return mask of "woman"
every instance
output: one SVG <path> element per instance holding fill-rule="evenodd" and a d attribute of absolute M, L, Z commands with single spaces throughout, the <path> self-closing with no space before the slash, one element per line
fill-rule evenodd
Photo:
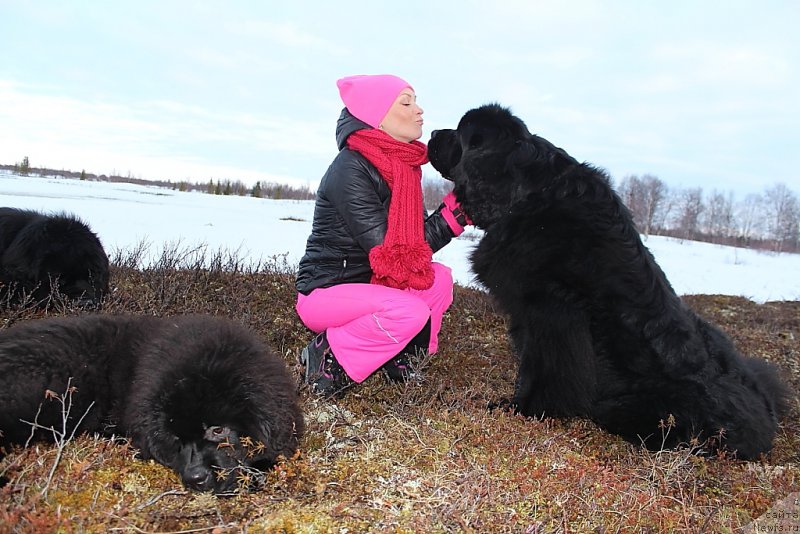
<path fill-rule="evenodd" d="M 422 136 L 423 110 L 418 106 L 413 88 L 405 81 L 393 75 L 357 75 L 336 81 L 344 107 L 337 124 L 336 137 L 340 151 L 319 184 L 312 228 L 296 281 L 298 296 L 296 310 L 303 323 L 318 335 L 303 349 L 300 359 L 305 368 L 305 380 L 314 392 L 323 395 L 335 394 L 354 382 L 360 383 L 381 367 L 392 381 L 405 381 L 411 376 L 408 358 L 419 350 L 436 353 L 443 314 L 452 302 L 452 277 L 450 268 L 432 261 L 432 254 L 461 233 L 467 221 L 451 192 L 433 214 L 428 217 L 422 199 L 421 166 L 427 162 L 427 147 L 417 140 Z"/>

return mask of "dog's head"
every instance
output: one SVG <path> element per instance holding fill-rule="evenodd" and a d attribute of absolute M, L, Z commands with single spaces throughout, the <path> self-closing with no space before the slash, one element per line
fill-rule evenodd
<path fill-rule="evenodd" d="M 270 451 L 266 443 L 267 437 L 260 434 L 253 438 L 251 431 L 238 429 L 232 425 L 203 425 L 202 435 L 193 431 L 194 437 L 188 438 L 186 432 L 177 446 L 178 451 L 171 466 L 179 475 L 183 484 L 192 490 L 217 494 L 231 494 L 240 489 L 254 488 L 262 485 L 265 474 L 277 461 L 278 457 Z"/>
<path fill-rule="evenodd" d="M 160 449 L 151 451 L 156 457 L 176 471 L 187 488 L 197 491 L 227 494 L 262 486 L 266 472 L 282 459 L 288 459 L 296 452 L 299 438 L 303 430 L 303 418 L 295 401 L 289 384 L 269 382 L 270 376 L 259 374 L 251 378 L 222 374 L 217 376 L 207 375 L 208 381 L 202 382 L 195 378 L 180 382 L 170 395 L 171 401 L 165 406 L 168 419 L 166 436 L 157 445 Z"/>
<path fill-rule="evenodd" d="M 276 421 L 276 414 L 246 414 L 230 405 L 233 412 L 225 416 L 203 412 L 209 405 L 190 405 L 171 411 L 164 427 L 165 431 L 156 435 L 151 432 L 132 432 L 134 444 L 140 446 L 140 454 L 143 459 L 152 458 L 174 470 L 188 489 L 222 495 L 257 488 L 263 485 L 266 472 L 282 459 L 291 456 L 296 450 L 303 423 L 301 416 L 287 426 L 287 420 Z M 289 413 L 277 417 L 291 417 Z M 216 425 L 204 421 L 217 421 Z"/>
<path fill-rule="evenodd" d="M 51 297 L 59 295 L 86 307 L 98 306 L 109 289 L 109 260 L 96 234 L 82 220 L 63 214 L 38 218 L 22 230 L 14 245 L 7 250 L 3 257 L 3 266 L 7 278 L 14 281 L 19 292 L 28 295 L 36 302 L 44 305 Z"/>
<path fill-rule="evenodd" d="M 511 113 L 508 109 L 497 104 L 489 104 L 468 111 L 462 118 L 455 130 L 438 130 L 433 132 L 428 147 L 430 162 L 445 178 L 454 182 L 454 192 L 463 209 L 478 227 L 487 228 L 508 212 L 514 203 L 524 198 L 535 189 L 546 187 L 547 183 L 564 169 L 576 162 L 566 152 L 540 137 L 531 134 L 523 121 Z"/>
<path fill-rule="evenodd" d="M 184 485 L 191 490 L 224 494 L 261 487 L 267 471 L 283 459 L 289 459 L 296 453 L 304 428 L 303 415 L 296 398 L 297 388 L 282 359 L 272 354 L 253 333 L 230 321 L 205 317 L 182 316 L 172 318 L 153 353 L 160 360 L 172 360 L 172 364 L 162 367 L 151 362 L 140 376 L 141 387 L 137 392 L 137 404 L 130 407 L 130 418 L 125 422 L 134 444 L 145 458 L 150 457 L 178 472 Z"/>

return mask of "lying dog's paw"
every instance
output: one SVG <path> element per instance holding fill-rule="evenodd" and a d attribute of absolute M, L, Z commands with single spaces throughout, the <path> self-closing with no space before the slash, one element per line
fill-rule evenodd
<path fill-rule="evenodd" d="M 495 402 L 491 402 L 486 406 L 489 411 L 501 410 L 506 412 L 517 413 L 519 412 L 518 404 L 507 398 L 502 398 Z"/>

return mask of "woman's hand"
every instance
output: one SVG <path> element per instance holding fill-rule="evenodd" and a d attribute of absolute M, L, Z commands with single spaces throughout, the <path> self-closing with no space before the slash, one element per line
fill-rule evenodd
<path fill-rule="evenodd" d="M 464 231 L 464 227 L 472 224 L 470 218 L 464 213 L 453 192 L 451 190 L 443 199 L 442 203 L 438 209 L 447 222 L 455 237 L 458 237 Z"/>

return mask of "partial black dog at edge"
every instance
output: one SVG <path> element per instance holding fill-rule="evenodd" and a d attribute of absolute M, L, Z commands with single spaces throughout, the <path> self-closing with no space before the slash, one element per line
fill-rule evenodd
<path fill-rule="evenodd" d="M 742 459 L 753 459 L 771 450 L 779 421 L 788 411 L 788 389 L 780 379 L 777 368 L 763 360 L 741 355 L 724 332 L 697 315 L 677 295 L 642 241 L 629 212 L 610 185 L 607 175 L 601 169 L 579 162 L 543 138 L 531 134 L 524 123 L 506 108 L 493 103 L 466 112 L 455 130 L 434 131 L 428 148 L 432 165 L 454 184 L 454 191 L 466 214 L 485 233 L 471 256 L 473 271 L 510 318 L 509 334 L 519 362 L 512 407 L 527 416 L 586 417 L 612 432 L 653 449 L 690 445 L 704 453 L 722 449 Z"/>
<path fill-rule="evenodd" d="M 0 447 L 27 443 L 35 423 L 34 440 L 54 440 L 50 427 L 61 429 L 66 415 L 68 432 L 80 423 L 79 432 L 127 436 L 142 459 L 152 459 L 176 471 L 189 489 L 220 494 L 229 493 L 241 487 L 258 487 L 242 481 L 255 482 L 282 457 L 289 458 L 295 453 L 304 430 L 304 420 L 297 400 L 296 385 L 282 359 L 273 354 L 253 333 L 233 321 L 205 315 L 192 315 L 163 318 L 143 316 L 88 315 L 79 317 L 41 319 L 20 323 L 0 332 Z M 71 401 L 68 414 L 53 394 Z"/>
<path fill-rule="evenodd" d="M 45 306 L 53 295 L 62 295 L 84 307 L 97 307 L 109 288 L 109 260 L 100 241 L 87 224 L 73 215 L 64 213 L 50 215 L 33 211 L 5 207 L 0 209 L 0 296 L 3 300 L 18 301 L 28 298 L 40 306 Z"/>

